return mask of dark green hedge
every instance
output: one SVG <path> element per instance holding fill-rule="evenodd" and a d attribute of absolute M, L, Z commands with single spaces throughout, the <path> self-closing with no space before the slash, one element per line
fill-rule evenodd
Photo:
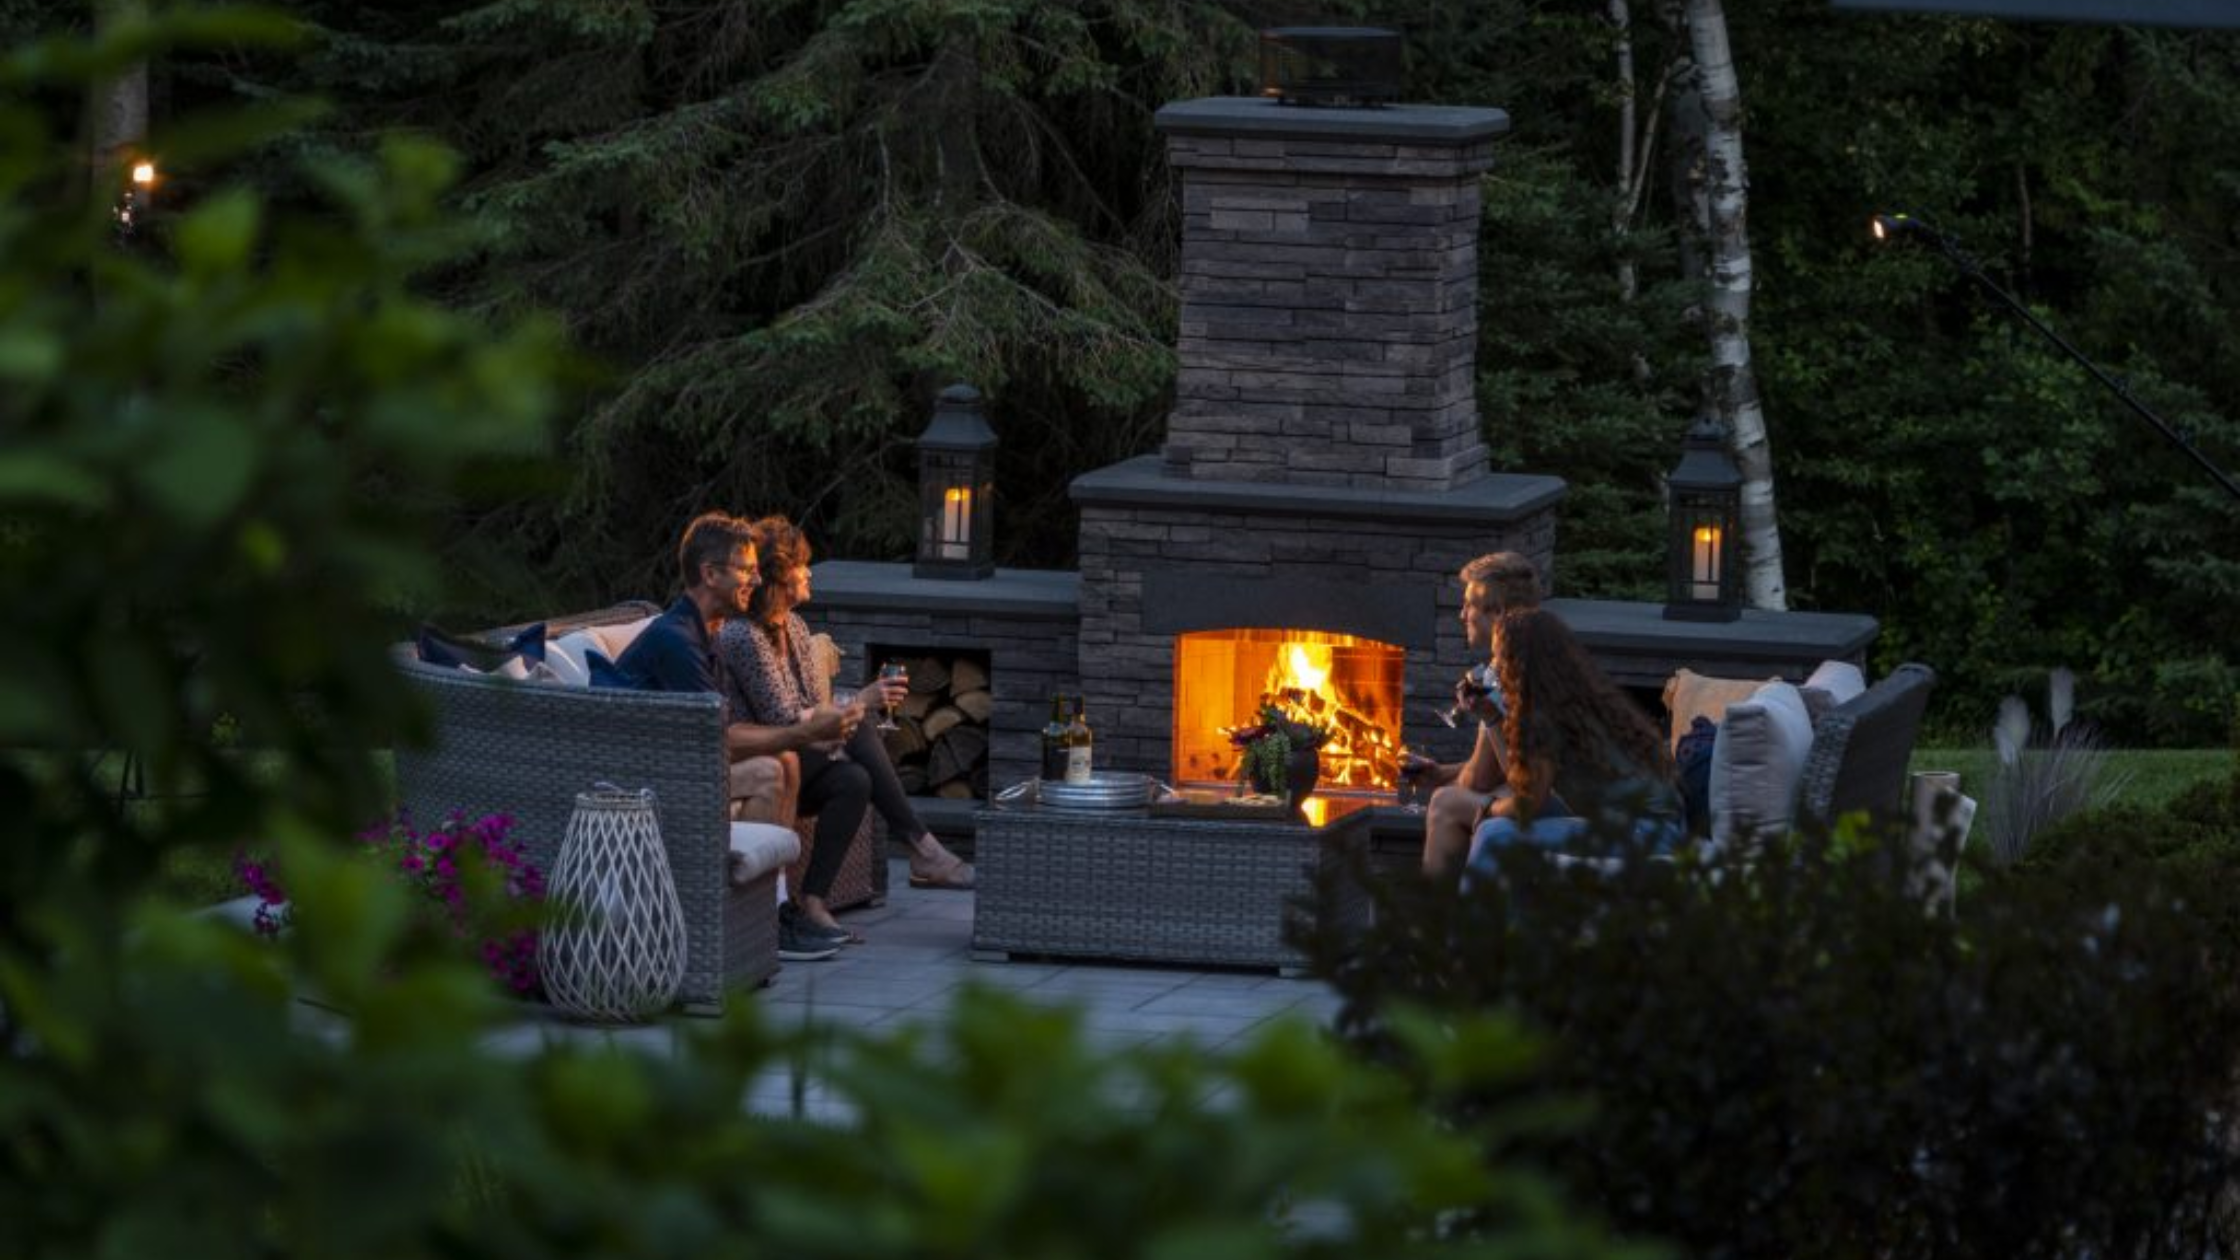
<path fill-rule="evenodd" d="M 2141 862 L 2019 869 L 1983 885 L 1953 918 L 1924 911 L 1898 862 L 1854 837 L 1844 846 L 1801 844 L 1775 860 L 1636 864 L 1617 877 L 1551 869 L 1523 854 L 1500 883 L 1465 894 L 1384 888 L 1379 925 L 1364 943 L 1319 942 L 1319 963 L 1346 997 L 1345 1034 L 1369 1053 L 1407 1064 L 1413 1057 L 1390 1037 L 1398 1013 L 1422 1006 L 1442 1014 L 1510 1007 L 1551 1032 L 1558 1043 L 1534 1087 L 1592 1098 L 1592 1120 L 1568 1136 L 1523 1142 L 1577 1195 L 1623 1228 L 1672 1237 L 1694 1254 L 1727 1258 L 2224 1255 L 2235 1239 L 2217 1209 L 2239 1169 L 2230 1121 L 2240 1009 L 2228 932 L 2239 884 L 2228 861 L 2214 880 Z M 1489 1150 L 1513 1150 L 1489 1121 L 1502 1093 L 1440 1098 L 1455 1122 L 1485 1131 Z"/>

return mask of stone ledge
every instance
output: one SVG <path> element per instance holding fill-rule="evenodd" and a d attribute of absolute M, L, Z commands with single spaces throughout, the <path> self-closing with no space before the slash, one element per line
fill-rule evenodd
<path fill-rule="evenodd" d="M 1563 479 L 1550 476 L 1490 473 L 1455 489 L 1380 489 L 1185 478 L 1162 475 L 1158 456 L 1142 456 L 1076 477 L 1068 489 L 1077 506 L 1144 507 L 1200 512 L 1217 511 L 1287 516 L 1313 520 L 1509 524 L 1552 510 L 1568 491 Z"/>
<path fill-rule="evenodd" d="M 1864 654 L 1880 630 L 1873 616 L 1853 613 L 1791 612 L 1745 609 L 1735 622 L 1665 620 L 1661 603 L 1558 599 L 1547 600 L 1543 606 L 1556 613 L 1578 636 L 1613 679 L 1627 686 L 1661 686 L 1674 669 L 1682 666 L 1723 676 L 1805 678 L 1822 660 L 1841 659 L 1863 664 Z"/>
<path fill-rule="evenodd" d="M 1329 141 L 1385 141 L 1417 145 L 1463 146 L 1507 134 L 1511 121 L 1504 110 L 1478 107 L 1399 105 L 1377 108 L 1330 108 L 1287 105 L 1265 97 L 1214 97 L 1171 103 L 1156 111 L 1154 127 L 1170 135 L 1248 136 Z"/>
<path fill-rule="evenodd" d="M 807 615 L 814 619 L 816 607 L 893 612 L 964 613 L 1010 619 L 1073 621 L 1079 619 L 1080 577 L 1077 572 L 1007 569 L 999 568 L 987 579 L 929 579 L 916 577 L 910 564 L 832 560 L 812 566 L 813 602 Z"/>

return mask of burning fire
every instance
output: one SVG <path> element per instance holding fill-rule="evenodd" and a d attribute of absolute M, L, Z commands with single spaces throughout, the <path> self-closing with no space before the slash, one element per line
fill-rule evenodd
<path fill-rule="evenodd" d="M 1333 683 L 1333 647 L 1326 643 L 1290 641 L 1282 643 L 1268 672 L 1265 687 L 1268 701 L 1294 719 L 1327 727 L 1330 733 L 1320 752 L 1321 786 L 1333 788 L 1389 789 L 1397 780 L 1398 749 L 1394 734 L 1369 716 L 1364 705 L 1345 688 Z"/>

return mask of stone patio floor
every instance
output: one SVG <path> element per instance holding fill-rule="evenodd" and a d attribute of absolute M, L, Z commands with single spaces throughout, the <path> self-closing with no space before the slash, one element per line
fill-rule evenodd
<path fill-rule="evenodd" d="M 1318 982 L 1247 971 L 1215 971 L 1166 966 L 1065 961 L 975 961 L 969 956 L 974 897 L 970 892 L 918 890 L 908 886 L 906 862 L 893 860 L 887 905 L 842 913 L 841 919 L 868 939 L 824 962 L 788 963 L 768 987 L 742 997 L 783 1025 L 875 1029 L 939 1020 L 968 980 L 1013 991 L 1031 1001 L 1073 1005 L 1081 1011 L 1091 1044 L 1114 1049 L 1185 1037 L 1206 1048 L 1230 1047 L 1283 1014 L 1327 1025 L 1339 1006 L 1334 994 Z M 680 1033 L 701 1021 L 676 1015 L 639 1026 L 592 1026 L 540 1013 L 490 1037 L 489 1046 L 501 1052 L 524 1052 L 552 1042 L 602 1043 L 656 1053 L 670 1053 Z M 781 1113 L 793 1107 L 795 1085 L 786 1072 L 774 1070 L 757 1083 L 748 1101 L 753 1110 Z M 813 1115 L 829 1112 L 814 1082 L 806 1090 L 806 1110 Z"/>

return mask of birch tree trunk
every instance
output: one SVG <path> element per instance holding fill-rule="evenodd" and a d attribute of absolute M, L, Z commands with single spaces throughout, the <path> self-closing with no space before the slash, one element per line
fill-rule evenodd
<path fill-rule="evenodd" d="M 1608 0 L 1608 15 L 1613 28 L 1616 89 L 1619 109 L 1616 166 L 1616 185 L 1612 199 L 1613 234 L 1621 240 L 1630 229 L 1635 200 L 1635 169 L 1639 144 L 1638 97 L 1629 0 Z M 1617 270 L 1621 297 L 1630 303 L 1639 291 L 1636 269 L 1631 253 L 1621 253 Z"/>
<path fill-rule="evenodd" d="M 95 82 L 89 93 L 89 168 L 96 195 L 113 199 L 122 193 L 123 164 L 144 144 L 148 126 L 149 104 L 148 66 L 144 60 L 134 63 L 116 77 Z M 104 32 L 141 16 L 145 10 L 141 0 L 103 0 L 95 6 L 96 23 Z"/>
<path fill-rule="evenodd" d="M 1675 145 L 1674 159 L 1687 189 L 1682 212 L 1700 215 L 1705 301 L 1702 317 L 1709 343 L 1711 365 L 1704 386 L 1705 406 L 1725 424 L 1742 479 L 1740 524 L 1744 556 L 1744 588 L 1751 607 L 1786 609 L 1786 595 L 1770 445 L 1752 363 L 1748 326 L 1754 277 L 1747 233 L 1748 182 L 1743 150 L 1741 98 L 1721 0 L 1683 0 L 1680 8 L 1692 64 L 1675 82 L 1674 135 L 1689 142 Z"/>

